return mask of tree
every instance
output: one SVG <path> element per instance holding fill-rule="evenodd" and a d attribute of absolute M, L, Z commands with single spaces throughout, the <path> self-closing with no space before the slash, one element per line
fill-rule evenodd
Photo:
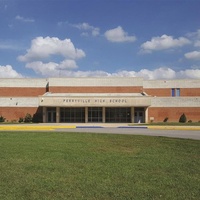
<path fill-rule="evenodd" d="M 27 113 L 24 119 L 25 124 L 26 123 L 28 123 L 32 122 L 32 118 L 31 114 Z"/>
<path fill-rule="evenodd" d="M 5 119 L 7 119 L 2 116 L 0 116 L 0 122 L 5 122 L 5 120 Z"/>
<path fill-rule="evenodd" d="M 182 123 L 186 123 L 187 119 L 184 113 L 180 116 L 179 122 Z"/>

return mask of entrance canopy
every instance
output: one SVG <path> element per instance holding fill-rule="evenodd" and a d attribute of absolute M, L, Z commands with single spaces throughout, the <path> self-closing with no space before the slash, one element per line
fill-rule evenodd
<path fill-rule="evenodd" d="M 46 93 L 44 94 L 45 95 L 39 96 L 39 106 L 44 107 L 58 107 L 56 106 L 63 107 L 100 107 L 98 106 L 105 107 L 131 107 L 135 106 L 139 107 L 141 106 L 143 107 L 147 107 L 151 105 L 151 97 L 144 94 L 138 93 L 116 93 L 118 94 L 113 93 L 109 94 L 110 93 L 100 93 L 102 94 L 92 93 L 87 94 L 81 93 Z"/>

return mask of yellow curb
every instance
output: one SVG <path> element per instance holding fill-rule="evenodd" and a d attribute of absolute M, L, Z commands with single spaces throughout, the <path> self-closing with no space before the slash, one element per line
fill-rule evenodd
<path fill-rule="evenodd" d="M 17 130 L 19 131 L 22 130 L 20 131 L 25 130 L 49 130 L 62 129 L 66 129 L 70 128 L 71 129 L 76 128 L 76 126 L 0 126 L 0 131 L 4 131 L 13 130 L 11 131 Z"/>
<path fill-rule="evenodd" d="M 148 129 L 164 130 L 200 130 L 200 127 L 193 126 L 195 127 L 191 126 L 148 126 Z"/>

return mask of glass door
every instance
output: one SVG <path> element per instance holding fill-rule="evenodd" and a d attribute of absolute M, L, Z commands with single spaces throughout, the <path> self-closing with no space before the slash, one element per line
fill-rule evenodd
<path fill-rule="evenodd" d="M 145 121 L 144 108 L 135 108 L 134 119 L 134 123 L 145 123 Z"/>
<path fill-rule="evenodd" d="M 102 107 L 89 107 L 88 110 L 88 122 L 102 122 Z"/>
<path fill-rule="evenodd" d="M 50 123 L 55 123 L 56 121 L 56 108 L 47 108 L 47 122 Z"/>

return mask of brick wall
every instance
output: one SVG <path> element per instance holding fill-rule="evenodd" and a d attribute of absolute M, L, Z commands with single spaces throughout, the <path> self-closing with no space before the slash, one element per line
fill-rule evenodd
<path fill-rule="evenodd" d="M 145 92 L 149 95 L 153 96 L 164 97 L 168 97 L 172 96 L 171 92 L 171 88 L 154 88 L 156 89 L 150 88 L 145 88 L 144 91 Z M 184 97 L 185 96 L 200 96 L 200 88 L 180 88 L 180 96 Z"/>
<path fill-rule="evenodd" d="M 42 95 L 46 92 L 46 88 L 31 88 L 23 87 L 25 88 L 21 87 L 20 88 L 18 87 L 0 87 L 0 96 L 3 97 L 37 97 L 38 95 Z"/>
<path fill-rule="evenodd" d="M 181 87 L 180 91 L 180 95 L 183 96 L 200 96 L 200 88 L 184 88 L 182 89 Z"/>
<path fill-rule="evenodd" d="M 156 89 L 144 89 L 144 93 L 145 92 L 149 95 L 154 96 L 167 97 L 171 96 L 171 89 L 167 88 L 160 88 L 162 89 L 158 88 Z"/>
<path fill-rule="evenodd" d="M 36 114 L 36 115 L 40 115 L 41 117 L 42 113 L 42 108 L 34 107 L 26 107 L 28 108 L 24 107 L 0 107 L 0 116 L 4 116 L 2 117 L 6 118 L 6 121 L 10 121 L 14 120 L 18 121 L 20 117 L 24 118 L 27 113 L 31 114 L 32 116 Z"/>
<path fill-rule="evenodd" d="M 49 86 L 49 92 L 56 93 L 140 93 L 142 92 L 142 88 L 141 86 L 135 87 L 128 86 L 124 87 L 96 87 L 98 86 L 92 87 L 73 87 L 55 87 L 51 86 L 50 88 Z"/>
<path fill-rule="evenodd" d="M 187 119 L 187 121 L 190 120 L 194 121 L 192 122 L 196 122 L 200 121 L 200 107 L 196 108 L 198 107 L 182 108 L 184 107 L 177 108 L 171 107 L 166 108 L 160 107 L 154 108 L 152 107 L 148 109 L 148 119 L 150 123 L 150 117 L 154 117 L 154 122 L 163 122 L 163 121 L 167 116 L 168 118 L 168 122 L 178 122 L 180 117 L 183 113 L 186 115 Z"/>

